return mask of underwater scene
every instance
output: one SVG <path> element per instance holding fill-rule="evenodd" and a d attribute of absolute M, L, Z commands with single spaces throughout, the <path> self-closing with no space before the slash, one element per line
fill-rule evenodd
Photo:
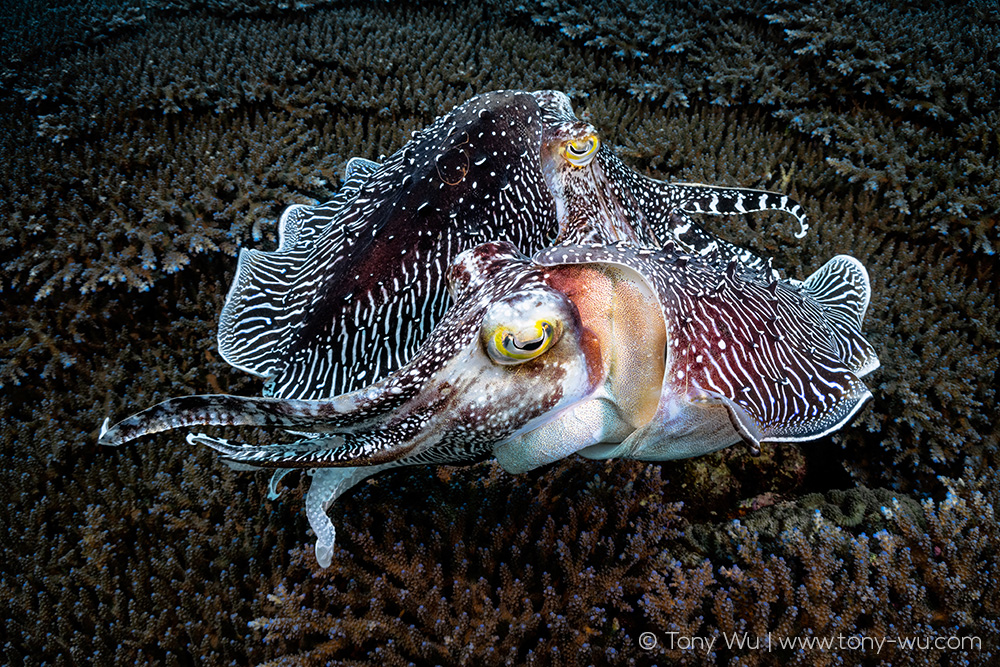
<path fill-rule="evenodd" d="M 490 0 L 481 3 L 224 0 L 11 0 L 0 7 L 0 407 L 3 427 L 0 660 L 3 665 L 1000 665 L 1000 460 L 996 396 L 1000 364 L 997 254 L 1000 238 L 1000 3 L 944 3 Z"/>

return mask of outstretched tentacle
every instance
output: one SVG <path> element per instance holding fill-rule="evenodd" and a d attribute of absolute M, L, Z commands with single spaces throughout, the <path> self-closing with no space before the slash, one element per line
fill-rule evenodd
<path fill-rule="evenodd" d="M 796 236 L 802 238 L 808 228 L 804 212 L 798 203 L 782 194 L 756 189 L 721 187 L 692 183 L 666 183 L 639 176 L 633 185 L 637 190 L 655 193 L 655 197 L 637 197 L 636 201 L 645 211 L 652 234 L 664 245 L 671 242 L 718 267 L 724 267 L 734 258 L 745 267 L 764 277 L 779 279 L 778 275 L 772 268 L 769 261 L 750 251 L 728 242 L 707 231 L 691 217 L 690 213 L 704 213 L 720 215 L 733 215 L 770 210 L 782 211 L 794 216 L 799 223 L 800 229 Z"/>
<path fill-rule="evenodd" d="M 732 260 L 737 260 L 745 267 L 760 276 L 772 279 L 779 279 L 778 273 L 773 269 L 771 258 L 764 258 L 747 249 L 739 247 L 708 232 L 683 211 L 676 210 L 660 219 L 655 231 L 658 237 L 666 241 L 665 246 L 669 243 L 673 243 L 680 249 L 688 252 L 719 268 L 729 265 Z"/>
<path fill-rule="evenodd" d="M 687 212 L 723 215 L 737 215 L 746 213 L 775 210 L 787 213 L 795 217 L 801 229 L 795 234 L 795 238 L 804 238 L 809 227 L 805 213 L 800 204 L 786 195 L 768 191 L 755 189 L 714 186 L 696 183 L 671 183 L 666 186 L 672 190 L 679 203 L 678 208 Z"/>
<path fill-rule="evenodd" d="M 117 446 L 149 434 L 196 425 L 242 426 L 248 425 L 306 430 L 313 432 L 334 432 L 366 423 L 391 410 L 406 399 L 403 392 L 383 391 L 373 389 L 340 396 L 324 401 L 308 401 L 242 397 L 230 395 L 202 395 L 181 397 L 170 399 L 129 417 L 109 428 L 105 419 L 99 440 L 100 444 Z"/>
<path fill-rule="evenodd" d="M 224 461 L 231 465 L 256 469 L 301 469 L 379 465 L 400 458 L 410 452 L 417 443 L 406 441 L 405 436 L 408 432 L 404 422 L 391 429 L 366 430 L 358 433 L 349 433 L 301 439 L 290 443 L 281 443 L 259 446 L 237 443 L 204 434 L 188 434 L 187 443 L 207 445 L 221 454 Z"/>

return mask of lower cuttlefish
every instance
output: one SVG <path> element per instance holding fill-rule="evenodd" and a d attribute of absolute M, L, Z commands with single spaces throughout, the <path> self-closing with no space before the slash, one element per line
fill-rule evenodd
<path fill-rule="evenodd" d="M 493 455 L 505 470 L 518 474 L 574 454 L 594 459 L 620 458 L 659 461 L 697 456 L 743 441 L 756 451 L 763 442 L 812 440 L 848 423 L 871 395 L 860 379 L 880 364 L 860 330 L 871 292 L 867 272 L 858 261 L 845 255 L 833 258 L 803 282 L 778 280 L 733 260 L 723 266 L 668 244 L 662 249 L 639 249 L 623 245 L 560 245 L 527 258 L 509 243 L 486 243 L 461 253 L 447 271 L 448 287 L 454 302 L 407 364 L 368 387 L 320 401 L 210 395 L 173 398 L 101 430 L 100 443 L 117 446 L 146 434 L 196 425 L 249 425 L 309 432 L 294 443 L 248 446 L 202 434 L 190 434 L 187 441 L 214 448 L 234 467 L 277 469 L 271 491 L 284 470 L 310 468 L 314 477 L 306 501 L 308 519 L 317 535 L 316 556 L 321 567 L 331 563 L 335 531 L 325 509 L 348 488 L 381 470 L 402 465 L 470 463 Z"/>

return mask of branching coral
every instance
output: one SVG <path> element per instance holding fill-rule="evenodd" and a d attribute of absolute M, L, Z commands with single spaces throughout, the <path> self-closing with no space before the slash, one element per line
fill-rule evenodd
<path fill-rule="evenodd" d="M 751 531 L 765 519 L 694 528 L 679 518 L 680 505 L 662 501 L 670 492 L 655 467 L 614 463 L 588 483 L 583 463 L 571 462 L 527 485 L 506 478 L 460 472 L 449 481 L 424 480 L 438 508 L 417 505 L 388 506 L 384 479 L 359 493 L 345 519 L 347 536 L 336 557 L 341 566 L 313 575 L 308 549 L 299 549 L 287 580 L 270 597 L 269 613 L 251 624 L 289 654 L 266 665 L 353 665 L 374 654 L 385 664 L 640 664 L 665 659 L 674 664 L 881 664 L 991 664 L 998 652 L 1000 599 L 991 580 L 998 573 L 995 477 L 978 483 L 967 477 L 953 482 L 944 502 L 918 504 L 877 492 L 812 496 L 804 507 L 789 503 L 761 512 L 782 517 L 779 530 Z M 928 642 L 938 638 L 965 638 L 964 650 L 941 646 L 909 651 L 900 643 L 873 644 L 875 639 Z M 716 638 L 711 652 L 694 649 L 679 638 Z M 711 552 L 683 537 L 696 532 L 711 535 Z M 657 646 L 645 653 L 638 646 L 643 631 L 658 636 Z M 414 493 L 407 482 L 391 479 L 392 495 Z M 872 535 L 859 531 L 881 525 Z"/>
<path fill-rule="evenodd" d="M 842 176 L 884 196 L 891 207 L 908 215 L 911 232 L 930 239 L 939 234 L 948 245 L 993 255 L 997 250 L 996 216 L 998 153 L 994 101 L 1000 73 L 996 6 L 985 1 L 968 7 L 933 2 L 875 12 L 852 0 L 830 3 L 689 3 L 685 8 L 650 1 L 642 7 L 614 0 L 597 3 L 551 0 L 523 8 L 537 24 L 558 27 L 560 33 L 630 63 L 629 92 L 640 98 L 680 106 L 699 100 L 724 107 L 751 104 L 767 110 L 795 130 L 819 138 L 835 150 L 827 159 Z"/>
<path fill-rule="evenodd" d="M 998 318 L 997 297 L 997 36 L 995 7 L 981 2 L 962 12 L 934 1 L 894 8 L 853 3 L 573 3 L 492 3 L 459 18 L 449 6 L 303 2 L 152 0 L 48 5 L 7 3 L 0 13 L 0 280 L 6 309 L 0 332 L 5 511 L 0 549 L 4 661 L 11 664 L 212 664 L 361 662 L 378 647 L 386 661 L 569 663 L 864 664 L 991 664 L 997 652 L 997 423 Z M 503 88 L 561 88 L 628 163 L 656 177 L 785 190 L 807 207 L 812 232 L 801 242 L 779 216 L 702 220 L 715 233 L 770 257 L 790 276 L 802 278 L 838 252 L 858 256 L 869 268 L 875 294 L 867 321 L 883 365 L 872 377 L 875 400 L 852 429 L 808 447 L 772 447 L 756 460 L 739 449 L 669 467 L 574 462 L 519 480 L 476 467 L 443 480 L 425 471 L 400 471 L 366 486 L 344 501 L 338 565 L 315 578 L 298 538 L 306 530 L 295 499 L 262 502 L 260 480 L 225 470 L 179 441 L 154 438 L 132 450 L 106 452 L 93 445 L 100 420 L 128 404 L 151 404 L 169 395 L 226 391 L 254 395 L 260 388 L 217 358 L 213 328 L 241 245 L 269 246 L 282 207 L 329 197 L 348 157 L 388 155 L 414 130 L 475 92 Z M 981 637 L 982 649 L 871 653 L 718 649 L 712 656 L 664 647 L 669 631 L 722 638 L 721 632 L 822 637 L 843 634 Z M 642 654 L 636 644 L 644 630 L 659 634 L 659 649 Z M 874 489 L 833 493 L 853 480 Z"/>
<path fill-rule="evenodd" d="M 393 498 L 419 492 L 396 474 L 368 486 L 352 504 L 349 537 L 336 548 L 337 567 L 315 578 L 300 579 L 297 573 L 270 598 L 276 615 L 253 622 L 271 640 L 289 648 L 300 646 L 310 649 L 296 661 L 280 660 L 271 664 L 350 664 L 376 654 L 384 665 L 427 664 L 627 664 L 634 660 L 634 601 L 646 587 L 652 563 L 645 558 L 669 537 L 676 538 L 677 506 L 660 501 L 664 484 L 655 467 L 625 464 L 615 467 L 614 481 L 593 474 L 592 466 L 577 462 L 527 484 L 517 484 L 492 464 L 454 473 L 449 481 L 434 481 L 426 471 L 420 487 L 432 493 L 426 506 L 393 504 Z M 297 551 L 295 573 L 312 570 L 309 553 Z M 328 615 L 323 609 L 343 610 Z"/>
<path fill-rule="evenodd" d="M 52 343 L 74 351 L 74 364 L 66 369 L 45 340 L 33 345 L 23 368 L 33 375 L 41 367 L 46 378 L 34 377 L 4 395 L 4 532 L 13 537 L 2 544 L 3 663 L 8 664 L 189 664 L 193 654 L 212 664 L 246 664 L 247 650 L 239 638 L 251 611 L 245 606 L 274 567 L 269 560 L 282 557 L 282 533 L 265 529 L 269 516 L 254 512 L 262 499 L 226 471 L 158 453 L 158 446 L 105 456 L 93 446 L 93 415 L 108 410 L 108 389 L 113 387 L 154 401 L 163 385 L 200 386 L 228 376 L 223 364 L 208 362 L 199 341 L 207 341 L 204 310 L 217 305 L 224 285 L 201 283 L 174 291 L 175 304 L 151 297 L 130 306 L 130 315 L 143 327 L 143 335 L 122 334 L 119 319 L 126 316 L 115 303 L 90 303 L 105 308 L 104 317 L 84 319 L 66 315 L 79 340 L 57 339 Z M 149 345 L 158 335 L 184 342 L 189 351 L 175 355 L 162 345 Z M 7 314 L 25 318 L 22 310 Z"/>

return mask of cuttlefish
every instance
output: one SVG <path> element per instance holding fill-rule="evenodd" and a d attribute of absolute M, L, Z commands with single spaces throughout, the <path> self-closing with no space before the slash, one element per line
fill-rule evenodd
<path fill-rule="evenodd" d="M 866 270 L 855 258 L 836 256 L 801 283 L 776 279 L 747 268 L 733 257 L 724 267 L 669 243 L 659 249 L 635 248 L 632 244 L 559 246 L 525 257 L 510 243 L 486 243 L 461 253 L 446 274 L 453 304 L 408 363 L 370 386 L 327 399 L 308 400 L 210 395 L 173 398 L 101 431 L 101 443 L 115 446 L 149 433 L 197 425 L 249 425 L 303 431 L 311 434 L 291 443 L 249 446 L 203 434 L 187 436 L 190 443 L 208 445 L 238 468 L 314 469 L 314 480 L 306 499 L 308 518 L 317 535 L 316 557 L 324 568 L 331 562 L 335 531 L 325 509 L 342 491 L 375 472 L 401 465 L 469 463 L 493 456 L 510 473 L 524 472 L 576 453 L 592 459 L 620 458 L 659 461 L 695 456 L 745 441 L 754 451 L 766 442 L 814 440 L 841 427 L 853 417 L 871 395 L 860 378 L 878 367 L 879 361 L 860 331 L 871 291 Z"/>
<path fill-rule="evenodd" d="M 222 358 L 235 367 L 266 379 L 265 395 L 283 398 L 312 399 L 329 397 L 364 387 L 405 365 L 449 307 L 445 275 L 457 254 L 486 241 L 508 241 L 530 255 L 550 245 L 625 241 L 635 246 L 657 248 L 666 243 L 724 265 L 732 258 L 769 276 L 772 272 L 764 260 L 709 234 L 691 219 L 689 213 L 731 214 L 778 209 L 794 216 L 805 233 L 805 216 L 798 204 L 784 195 L 757 190 L 662 182 L 642 175 L 624 165 L 601 140 L 595 126 L 576 117 L 566 96 L 556 91 L 500 91 L 478 95 L 438 119 L 381 164 L 355 157 L 347 165 L 344 185 L 332 201 L 315 206 L 293 205 L 283 213 L 278 224 L 279 246 L 272 252 L 244 248 L 219 322 L 218 341 Z"/>

